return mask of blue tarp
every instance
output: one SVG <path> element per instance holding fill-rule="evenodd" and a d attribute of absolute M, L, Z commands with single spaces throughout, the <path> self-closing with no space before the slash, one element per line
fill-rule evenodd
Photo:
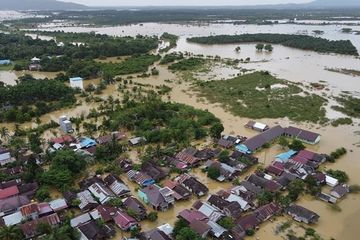
<path fill-rule="evenodd" d="M 11 61 L 6 59 L 7 60 L 0 60 L 0 65 L 7 65 L 11 64 Z"/>
<path fill-rule="evenodd" d="M 236 146 L 236 149 L 240 152 L 248 154 L 252 153 L 251 152 L 245 145 L 241 144 L 240 144 Z"/>
<path fill-rule="evenodd" d="M 90 138 L 83 138 L 82 140 L 81 138 L 80 144 L 81 148 L 90 148 L 88 147 L 96 146 L 96 141 Z"/>
<path fill-rule="evenodd" d="M 276 156 L 276 159 L 280 160 L 282 162 L 287 162 L 291 157 L 297 153 L 297 151 L 291 150 L 287 151 L 289 152 L 285 152 L 280 154 Z"/>

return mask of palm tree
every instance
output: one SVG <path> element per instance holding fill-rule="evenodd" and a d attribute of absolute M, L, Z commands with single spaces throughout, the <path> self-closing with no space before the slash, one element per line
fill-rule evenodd
<path fill-rule="evenodd" d="M 5 240 L 20 240 L 24 239 L 24 237 L 21 231 L 17 226 L 13 225 L 14 226 L 7 226 L 0 228 L 0 239 Z"/>
<path fill-rule="evenodd" d="M 9 131 L 6 127 L 2 127 L 0 130 L 0 138 L 4 140 L 6 142 L 8 141 L 9 135 Z"/>

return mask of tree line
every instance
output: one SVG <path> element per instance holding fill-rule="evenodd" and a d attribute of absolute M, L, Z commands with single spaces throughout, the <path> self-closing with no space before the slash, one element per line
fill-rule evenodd
<path fill-rule="evenodd" d="M 330 40 L 322 38 L 304 35 L 280 34 L 269 34 L 260 33 L 256 34 L 228 35 L 223 35 L 203 37 L 195 37 L 186 39 L 190 42 L 198 43 L 203 44 L 230 44 L 247 43 L 256 42 L 276 44 L 280 44 L 284 46 L 324 53 L 334 53 L 350 55 L 359 56 L 358 52 L 355 46 L 351 42 L 350 40 Z"/>

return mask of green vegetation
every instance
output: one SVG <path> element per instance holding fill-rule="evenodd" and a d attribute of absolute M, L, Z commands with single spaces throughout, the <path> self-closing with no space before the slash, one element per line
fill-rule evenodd
<path fill-rule="evenodd" d="M 353 122 L 351 118 L 339 118 L 337 119 L 332 121 L 331 124 L 332 126 L 337 127 L 340 125 L 349 125 L 353 124 Z"/>
<path fill-rule="evenodd" d="M 360 193 L 360 185 L 354 184 L 356 185 L 353 185 L 349 186 L 349 192 L 355 194 L 356 194 Z"/>
<path fill-rule="evenodd" d="M 305 146 L 304 145 L 300 140 L 294 139 L 291 144 L 288 145 L 290 149 L 297 151 L 299 151 L 305 149 Z"/>
<path fill-rule="evenodd" d="M 347 150 L 346 149 L 342 147 L 342 148 L 337 149 L 334 151 L 329 154 L 331 155 L 329 155 L 327 160 L 330 162 L 334 162 L 341 157 L 347 153 Z"/>
<path fill-rule="evenodd" d="M 12 226 L 4 226 L 0 228 L 0 239 L 5 240 L 20 240 L 24 239 L 24 236 L 21 229 L 18 226 L 14 225 Z"/>
<path fill-rule="evenodd" d="M 156 212 L 150 212 L 147 217 L 149 220 L 149 221 L 154 222 L 158 219 L 158 213 Z"/>
<path fill-rule="evenodd" d="M 116 130 L 120 128 L 125 128 L 134 132 L 138 136 L 143 136 L 151 143 L 157 143 L 161 142 L 166 143 L 174 142 L 181 143 L 187 143 L 196 139 L 201 139 L 209 135 L 208 128 L 220 123 L 219 119 L 209 112 L 195 109 L 192 107 L 181 104 L 175 104 L 161 101 L 155 98 L 149 98 L 141 102 L 136 102 L 130 101 L 111 115 L 110 120 L 110 126 L 111 130 Z"/>
<path fill-rule="evenodd" d="M 228 230 L 231 230 L 234 226 L 235 225 L 234 220 L 230 217 L 223 217 L 223 218 L 219 220 L 218 224 Z"/>
<path fill-rule="evenodd" d="M 295 201 L 299 198 L 300 194 L 304 191 L 305 185 L 303 181 L 299 179 L 296 179 L 291 182 L 290 183 L 287 188 L 289 192 L 288 191 L 288 196 L 290 200 L 294 202 Z"/>
<path fill-rule="evenodd" d="M 189 71 L 197 69 L 201 66 L 205 64 L 206 61 L 204 59 L 198 58 L 188 58 L 190 59 L 185 59 L 171 65 L 169 67 L 170 70 L 179 71 Z"/>
<path fill-rule="evenodd" d="M 340 183 L 345 183 L 349 181 L 349 178 L 346 172 L 339 170 L 335 170 L 329 169 L 331 170 L 327 170 L 326 173 L 332 177 L 337 179 L 339 182 Z"/>
<path fill-rule="evenodd" d="M 177 46 L 177 42 L 179 38 L 178 36 L 165 32 L 165 34 L 164 32 L 160 38 L 161 39 L 165 41 L 169 42 L 169 46 L 160 50 L 160 52 L 167 52 L 171 49 L 176 47 Z"/>
<path fill-rule="evenodd" d="M 138 73 L 147 72 L 150 65 L 154 64 L 154 62 L 159 61 L 161 57 L 158 55 L 142 55 L 138 56 L 135 56 L 131 57 L 124 61 L 119 63 L 104 63 L 100 65 L 101 68 L 104 73 L 114 76 L 118 75 L 122 75 Z"/>
<path fill-rule="evenodd" d="M 219 168 L 213 167 L 209 167 L 207 170 L 207 176 L 212 179 L 215 180 L 217 180 L 220 176 L 221 174 Z"/>
<path fill-rule="evenodd" d="M 178 60 L 182 60 L 183 58 L 183 54 L 181 53 L 169 53 L 171 54 L 167 54 L 161 59 L 160 64 L 165 64 L 172 63 Z"/>
<path fill-rule="evenodd" d="M 332 109 L 343 113 L 351 117 L 360 118 L 360 99 L 350 96 L 346 96 L 344 95 L 340 97 L 336 97 L 337 102 L 341 104 L 343 106 L 332 106 Z"/>
<path fill-rule="evenodd" d="M 62 82 L 56 80 L 40 79 L 34 79 L 31 75 L 26 75 L 19 78 L 17 84 L 13 86 L 9 85 L 0 85 L 0 103 L 4 106 L 11 106 L 8 108 L 4 108 L 0 110 L 0 121 L 21 122 L 30 121 L 33 117 L 37 117 L 60 108 L 73 105 L 76 101 L 75 96 L 75 91 L 71 88 L 67 86 Z"/>
<path fill-rule="evenodd" d="M 228 35 L 222 35 L 203 37 L 199 37 L 189 38 L 188 41 L 203 44 L 231 44 L 246 43 L 255 42 L 276 44 L 280 44 L 284 46 L 302 49 L 305 50 L 312 50 L 317 52 L 328 53 L 334 53 L 352 55 L 358 56 L 358 52 L 355 46 L 348 40 L 342 40 L 334 41 L 326 39 L 304 35 L 276 34 L 266 34 L 260 33 L 258 34 Z M 260 50 L 260 45 L 256 48 Z M 263 43 L 261 47 L 264 47 Z"/>
<path fill-rule="evenodd" d="M 201 97 L 206 97 L 209 101 L 214 103 L 218 102 L 221 103 L 236 115 L 255 119 L 268 118 L 279 118 L 288 117 L 293 120 L 300 121 L 305 121 L 316 122 L 323 121 L 325 117 L 325 111 L 322 107 L 326 100 L 319 96 L 314 94 L 306 94 L 301 97 L 302 89 L 294 84 L 274 77 L 267 72 L 255 72 L 224 81 L 220 81 L 198 82 L 195 89 L 199 92 Z M 275 87 L 280 84 L 283 87 Z M 305 109 L 303 106 L 307 106 Z"/>
<path fill-rule="evenodd" d="M 37 174 L 37 179 L 41 186 L 48 186 L 53 187 L 60 190 L 66 190 L 73 185 L 76 175 L 85 169 L 86 165 L 86 160 L 81 156 L 70 149 L 71 150 L 63 150 L 55 152 L 51 157 L 51 164 L 49 170 L 45 171 L 41 174 Z"/>

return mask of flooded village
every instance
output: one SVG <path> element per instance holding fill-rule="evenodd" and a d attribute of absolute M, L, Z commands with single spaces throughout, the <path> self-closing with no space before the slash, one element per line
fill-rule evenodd
<path fill-rule="evenodd" d="M 325 24 L 310 20 L 272 24 L 242 24 L 230 22 L 142 23 L 108 26 L 75 25 L 70 21 L 55 21 L 21 26 L 20 30 L 11 29 L 19 23 L 11 19 L 26 19 L 26 14 L 10 12 L 8 17 L 0 17 L 6 27 L 1 31 L 0 42 L 6 47 L 7 34 L 20 43 L 14 48 L 0 49 L 0 87 L 0 140 L 0 239 L 87 239 L 156 240 L 219 239 L 223 240 L 336 239 L 355 240 L 359 234 L 360 201 L 360 142 L 359 83 L 360 61 L 358 55 L 308 50 L 277 43 L 258 45 L 262 41 L 206 44 L 193 42 L 192 38 L 234 35 L 279 34 L 318 37 L 338 43 L 347 39 L 358 53 L 360 49 L 360 27 L 358 20 Z M 22 54 L 10 54 L 15 59 L 5 59 L 5 55 L 18 47 L 30 49 L 34 50 Z M 344 33 L 344 28 L 351 28 L 354 34 Z M 316 30 L 324 31 L 319 37 Z"/>

